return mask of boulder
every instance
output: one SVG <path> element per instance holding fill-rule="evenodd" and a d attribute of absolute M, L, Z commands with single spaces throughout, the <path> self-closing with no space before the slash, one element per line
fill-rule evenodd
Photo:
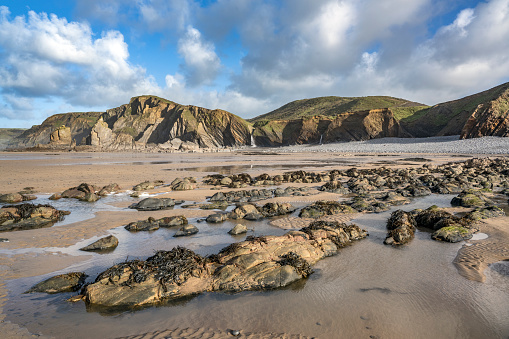
<path fill-rule="evenodd" d="M 472 190 L 466 190 L 468 191 L 463 191 L 456 197 L 451 200 L 451 206 L 474 207 L 486 207 L 484 206 L 495 205 L 491 200 L 484 196 L 483 192 Z"/>
<path fill-rule="evenodd" d="M 153 181 L 146 181 L 138 184 L 133 187 L 133 191 L 143 191 L 153 189 L 164 184 L 164 181 L 160 180 L 157 180 Z"/>
<path fill-rule="evenodd" d="M 454 243 L 470 239 L 473 237 L 474 230 L 466 228 L 459 224 L 443 227 L 439 229 L 432 234 L 432 239 L 436 240 L 449 242 Z"/>
<path fill-rule="evenodd" d="M 67 198 L 86 199 L 87 193 L 89 197 L 88 199 L 91 199 L 92 194 L 95 195 L 96 190 L 94 186 L 86 183 L 83 183 L 79 185 L 79 186 L 67 189 L 61 194 L 62 198 Z"/>
<path fill-rule="evenodd" d="M 117 247 L 119 242 L 117 238 L 112 235 L 108 235 L 110 236 L 104 237 L 102 238 L 80 249 L 80 250 L 85 251 L 100 251 L 113 249 Z"/>
<path fill-rule="evenodd" d="M 481 208 L 477 208 L 470 212 L 464 217 L 468 219 L 469 219 L 473 221 L 504 216 L 506 215 L 504 211 L 500 208 L 496 206 L 487 206 L 489 207 Z"/>
<path fill-rule="evenodd" d="M 159 224 L 160 227 L 169 227 L 180 226 L 188 224 L 188 220 L 185 216 L 179 215 L 180 216 L 165 217 L 157 220 Z"/>
<path fill-rule="evenodd" d="M 129 208 L 134 209 L 136 209 L 140 211 L 151 211 L 169 209 L 175 206 L 175 202 L 173 199 L 169 198 L 146 198 L 137 203 L 131 205 Z"/>
<path fill-rule="evenodd" d="M 247 233 L 248 229 L 247 230 L 247 226 L 240 224 L 238 224 L 235 226 L 229 231 L 227 232 L 231 235 L 237 235 Z"/>
<path fill-rule="evenodd" d="M 187 224 L 183 226 L 172 236 L 176 237 L 189 236 L 198 233 L 199 231 L 197 227 L 191 224 Z"/>
<path fill-rule="evenodd" d="M 47 279 L 37 284 L 32 287 L 24 293 L 32 293 L 36 292 L 45 293 L 50 293 L 73 292 L 79 290 L 84 283 L 86 279 L 87 275 L 82 272 L 73 272 L 69 273 L 63 274 Z"/>
<path fill-rule="evenodd" d="M 412 214 L 401 210 L 398 210 L 393 212 L 388 220 L 387 224 L 388 234 L 383 244 L 398 245 L 402 245 L 407 243 L 411 241 L 414 237 L 415 226 L 416 222 Z"/>
<path fill-rule="evenodd" d="M 59 193 L 55 193 L 53 194 L 47 199 L 52 200 L 58 200 L 62 198 L 61 194 Z"/>
<path fill-rule="evenodd" d="M 192 178 L 188 178 L 180 179 L 182 178 L 177 178 L 170 184 L 171 188 L 175 191 L 192 190 L 196 188 L 196 181 Z"/>
<path fill-rule="evenodd" d="M 210 215 L 206 218 L 206 222 L 211 223 L 219 223 L 224 221 L 228 219 L 228 213 L 215 213 Z"/>
<path fill-rule="evenodd" d="M 23 201 L 23 195 L 22 195 L 18 193 L 9 193 L 1 195 L 0 196 L 0 203 L 18 203 Z"/>
<path fill-rule="evenodd" d="M 267 203 L 260 208 L 260 212 L 266 217 L 271 217 L 289 214 L 295 211 L 297 209 L 289 203 Z"/>
<path fill-rule="evenodd" d="M 17 205 L 9 205 L 3 206 L 0 210 L 0 232 L 24 230 L 37 228 L 50 227 L 56 222 L 62 220 L 64 216 L 71 212 L 57 210 L 49 205 L 36 205 L 29 203 L 24 203 Z"/>
<path fill-rule="evenodd" d="M 105 196 L 112 193 L 119 192 L 121 189 L 119 185 L 115 183 L 112 183 L 108 185 L 102 187 L 97 194 L 100 196 Z"/>
<path fill-rule="evenodd" d="M 159 222 L 152 217 L 150 217 L 146 220 L 143 220 L 129 223 L 129 224 L 124 227 L 127 230 L 132 232 L 145 231 L 152 231 L 156 230 L 160 228 Z"/>
<path fill-rule="evenodd" d="M 100 196 L 94 193 L 87 193 L 82 197 L 77 199 L 81 200 L 79 201 L 91 202 L 95 202 L 100 199 Z"/>

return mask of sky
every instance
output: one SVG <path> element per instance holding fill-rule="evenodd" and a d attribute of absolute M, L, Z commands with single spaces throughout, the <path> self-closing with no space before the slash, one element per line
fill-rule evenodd
<path fill-rule="evenodd" d="M 181 104 L 223 109 L 247 119 L 269 112 L 293 100 L 323 96 L 354 96 L 387 95 L 431 105 L 476 93 L 509 81 L 509 0 L 468 1 L 454 0 L 184 0 L 55 0 L 35 1 L 3 0 L 0 6 L 0 127 L 28 128 L 57 113 L 85 111 L 102 111 L 128 103 L 131 97 L 149 94 L 160 96 Z"/>

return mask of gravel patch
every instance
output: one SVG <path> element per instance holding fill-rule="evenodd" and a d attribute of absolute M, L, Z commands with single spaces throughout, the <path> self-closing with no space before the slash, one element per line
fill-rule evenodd
<path fill-rule="evenodd" d="M 342 142 L 317 145 L 300 145 L 286 146 L 275 148 L 251 148 L 252 152 L 255 150 L 265 152 L 291 153 L 308 152 L 333 152 L 356 153 L 428 153 L 447 154 L 451 153 L 472 154 L 509 154 L 509 137 L 486 137 L 460 140 L 458 135 L 453 136 L 420 138 L 385 138 L 373 139 L 365 141 Z"/>

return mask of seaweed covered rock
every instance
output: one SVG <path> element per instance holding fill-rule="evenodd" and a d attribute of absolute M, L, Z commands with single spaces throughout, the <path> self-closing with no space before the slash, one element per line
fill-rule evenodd
<path fill-rule="evenodd" d="M 415 212 L 416 227 L 420 227 L 425 228 L 432 230 L 437 230 L 442 227 L 444 227 L 444 220 L 450 221 L 459 222 L 459 218 L 446 211 L 435 206 L 432 206 L 427 209 L 419 212 Z"/>
<path fill-rule="evenodd" d="M 128 208 L 135 209 L 141 211 L 151 211 L 169 209 L 175 207 L 175 200 L 170 198 L 146 198 L 137 203 L 133 204 Z"/>
<path fill-rule="evenodd" d="M 415 228 L 416 222 L 412 214 L 401 210 L 395 210 L 391 215 L 387 222 L 388 234 L 383 244 L 392 245 L 402 245 L 407 243 L 411 241 L 414 237 Z"/>
<path fill-rule="evenodd" d="M 483 192 L 472 190 L 467 190 L 462 192 L 456 197 L 451 200 L 451 206 L 474 207 L 486 207 L 495 204 L 482 193 Z"/>
<path fill-rule="evenodd" d="M 115 236 L 111 235 L 102 238 L 80 249 L 80 250 L 85 251 L 101 251 L 110 250 L 116 248 L 118 245 L 118 240 Z"/>
<path fill-rule="evenodd" d="M 0 232 L 9 231 L 14 231 L 32 229 L 52 226 L 56 222 L 62 220 L 64 216 L 70 214 L 70 212 L 58 210 L 50 205 L 36 205 L 29 203 L 25 203 L 17 205 L 9 205 L 3 206 L 0 210 Z"/>
<path fill-rule="evenodd" d="M 320 192 L 321 191 L 339 194 L 343 194 L 343 195 L 351 193 L 350 189 L 344 185 L 341 181 L 330 181 L 319 187 Z"/>
<path fill-rule="evenodd" d="M 327 215 L 333 215 L 343 213 L 356 213 L 357 211 L 351 207 L 347 205 L 334 201 L 318 201 L 304 208 L 299 212 L 299 217 L 306 218 L 316 218 L 321 217 Z"/>
<path fill-rule="evenodd" d="M 207 291 L 210 287 L 210 271 L 206 264 L 206 259 L 185 248 L 178 247 L 168 251 L 159 251 L 153 256 L 144 261 L 140 260 L 127 261 L 113 266 L 99 275 L 93 284 L 88 285 L 85 289 L 86 301 L 91 304 L 107 306 L 129 306 L 149 304 L 167 298 L 175 298 Z"/>
<path fill-rule="evenodd" d="M 459 224 L 454 225 L 446 226 L 439 229 L 432 234 L 432 239 L 436 240 L 449 242 L 454 243 L 466 240 L 472 238 L 473 234 L 476 230 L 470 229 L 463 226 Z"/>
<path fill-rule="evenodd" d="M 32 199 L 28 199 L 23 195 L 19 193 L 8 193 L 6 194 L 1 194 L 0 197 L 0 203 L 17 203 L 30 200 L 34 200 Z"/>
<path fill-rule="evenodd" d="M 504 211 L 500 208 L 496 206 L 487 206 L 489 207 L 481 208 L 477 208 L 467 214 L 465 217 L 473 221 L 504 216 L 506 215 Z"/>
<path fill-rule="evenodd" d="M 72 272 L 70 273 L 62 274 L 45 280 L 37 284 L 32 287 L 24 293 L 32 293 L 36 292 L 45 293 L 50 293 L 73 292 L 79 290 L 84 283 L 86 279 L 87 275 L 82 272 Z"/>
<path fill-rule="evenodd" d="M 311 265 L 323 258 L 337 253 L 340 248 L 364 237 L 368 234 L 357 226 L 331 222 L 317 222 L 299 231 L 291 231 L 282 236 L 247 237 L 245 241 L 234 243 L 224 248 L 216 255 L 204 258 L 189 250 L 178 247 L 170 251 L 159 251 L 153 256 L 144 261 L 134 260 L 115 265 L 99 275 L 93 284 L 88 285 L 84 290 L 86 302 L 93 305 L 114 306 L 129 306 L 149 304 L 165 299 L 176 298 L 193 295 L 207 291 L 236 291 L 279 288 L 311 275 Z"/>

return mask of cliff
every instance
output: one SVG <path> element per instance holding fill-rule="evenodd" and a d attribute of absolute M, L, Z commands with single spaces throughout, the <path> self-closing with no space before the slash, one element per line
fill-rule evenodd
<path fill-rule="evenodd" d="M 49 145 L 53 134 L 53 140 L 52 145 L 55 147 L 69 147 L 74 140 L 78 146 L 86 143 L 85 141 L 93 127 L 103 112 L 87 112 L 85 113 L 71 113 L 57 114 L 49 117 L 40 125 L 35 125 L 14 138 L 10 142 L 8 148 L 27 148 L 34 147 L 38 145 Z M 68 127 L 70 131 L 65 128 Z M 60 131 L 62 135 L 60 136 Z"/>
<path fill-rule="evenodd" d="M 355 141 L 386 137 L 410 137 L 411 135 L 404 130 L 395 117 L 390 108 L 351 112 L 347 112 L 338 114 L 334 117 L 315 116 L 289 120 L 260 120 L 254 124 L 253 136 L 257 146 L 276 146 L 296 144 L 319 143 L 326 143 L 340 141 Z"/>
<path fill-rule="evenodd" d="M 142 149 L 158 145 L 158 147 L 169 149 L 182 149 L 211 148 L 246 145 L 250 145 L 251 135 L 251 125 L 243 119 L 223 110 L 211 110 L 194 106 L 186 106 L 153 96 L 139 96 L 131 99 L 131 103 L 106 111 L 93 127 L 86 143 L 102 149 L 113 150 Z"/>
<path fill-rule="evenodd" d="M 505 83 L 491 89 L 456 100 L 438 104 L 432 107 L 425 107 L 405 117 L 400 120 L 401 125 L 415 137 L 445 136 L 448 135 L 461 135 L 461 138 L 468 138 L 484 136 L 507 136 L 508 129 L 505 120 L 509 106 L 508 99 L 509 87 L 509 83 Z"/>

